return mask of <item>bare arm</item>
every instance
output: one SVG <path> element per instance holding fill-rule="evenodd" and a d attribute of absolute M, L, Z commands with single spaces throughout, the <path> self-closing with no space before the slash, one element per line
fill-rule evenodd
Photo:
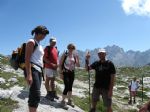
<path fill-rule="evenodd" d="M 77 54 L 75 58 L 76 58 L 76 66 L 79 67 L 80 67 L 80 65 L 79 56 Z"/>
<path fill-rule="evenodd" d="M 62 66 L 65 56 L 65 55 L 64 53 L 61 57 L 60 61 L 59 62 L 59 68 L 61 74 L 63 72 L 62 68 L 63 70 Z"/>
<path fill-rule="evenodd" d="M 32 83 L 32 77 L 31 66 L 30 59 L 34 49 L 34 44 L 36 44 L 32 42 L 28 42 L 26 46 L 25 60 L 25 65 L 27 76 L 27 82 L 30 86 Z"/>
<path fill-rule="evenodd" d="M 109 87 L 109 96 L 112 97 L 113 92 L 113 88 L 115 80 L 115 74 L 111 74 L 111 79 Z"/>

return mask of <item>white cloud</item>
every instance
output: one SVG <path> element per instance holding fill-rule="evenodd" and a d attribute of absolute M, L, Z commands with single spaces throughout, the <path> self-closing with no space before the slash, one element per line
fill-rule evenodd
<path fill-rule="evenodd" d="M 142 16 L 149 16 L 150 18 L 150 0 L 122 0 L 122 7 L 126 14 L 129 15 L 134 14 Z"/>

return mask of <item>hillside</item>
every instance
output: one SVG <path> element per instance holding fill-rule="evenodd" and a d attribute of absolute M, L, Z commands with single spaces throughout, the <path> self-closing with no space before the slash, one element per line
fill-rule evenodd
<path fill-rule="evenodd" d="M 149 83 L 150 77 L 150 66 L 146 66 L 137 68 L 131 67 L 125 67 L 117 68 L 116 81 L 113 94 L 113 108 L 114 112 L 137 112 L 138 108 L 145 102 L 150 98 L 150 92 L 149 94 L 150 88 L 150 81 Z M 26 83 L 20 70 L 16 71 L 13 70 L 10 66 L 6 64 L 2 64 L 4 62 L 1 62 L 1 65 L 0 80 L 1 85 L 0 86 L 0 97 L 3 102 L 0 102 L 0 108 L 1 112 L 12 112 L 11 109 L 14 112 L 26 112 L 27 106 L 27 97 L 28 93 Z M 86 112 L 88 111 L 89 103 L 88 86 L 89 88 L 88 81 L 88 73 L 83 69 L 80 69 L 76 70 L 76 78 L 73 89 L 74 101 L 76 105 L 76 108 L 70 108 L 70 112 L 74 111 L 79 112 L 85 111 Z M 142 100 L 142 88 L 140 87 L 138 94 L 137 100 L 137 104 L 128 105 L 129 92 L 128 91 L 128 84 L 133 77 L 135 77 L 136 75 L 137 79 L 141 81 L 143 76 L 144 84 L 143 99 L 143 103 Z M 53 102 L 46 101 L 44 97 L 46 93 L 45 90 L 44 86 L 44 82 L 42 82 L 42 86 L 41 90 L 42 94 L 41 95 L 41 102 L 38 109 L 39 112 L 45 112 L 48 110 L 60 112 L 65 112 L 65 110 L 58 107 L 60 100 Z M 58 78 L 56 84 L 57 82 L 57 90 L 59 93 L 60 98 L 63 88 L 63 82 Z M 103 102 L 99 102 L 101 103 L 98 103 L 98 110 L 103 112 L 105 112 L 105 108 L 103 106 Z M 91 89 L 94 81 L 94 75 L 92 70 L 91 72 Z M 7 105 L 2 105 L 6 103 L 7 101 Z"/>
<path fill-rule="evenodd" d="M 136 67 L 138 68 L 130 67 L 117 67 L 116 81 L 113 94 L 113 108 L 114 112 L 136 112 L 140 106 L 141 105 L 149 99 L 150 95 L 149 90 L 150 92 L 150 81 L 149 83 L 150 77 L 150 66 L 145 66 L 141 67 Z M 3 64 L 3 61 L 0 61 L 1 65 L 0 80 L 1 85 L 0 86 L 0 100 L 1 98 L 0 107 L 0 111 L 3 112 L 4 109 L 5 111 L 6 112 L 12 112 L 11 109 L 14 112 L 26 112 L 27 106 L 27 97 L 28 93 L 26 83 L 20 70 L 16 71 L 15 71 L 8 65 L 5 57 L 4 57 L 0 60 L 5 60 Z M 80 69 L 76 70 L 76 78 L 73 89 L 74 101 L 76 105 L 76 108 L 70 108 L 69 112 L 75 112 L 73 111 L 79 112 L 83 112 L 83 111 L 87 112 L 89 109 L 89 100 L 88 90 L 89 86 L 88 79 L 88 73 L 83 69 Z M 141 81 L 143 76 L 144 89 L 142 98 L 142 89 L 140 88 L 138 93 L 137 96 L 137 102 L 136 104 L 128 105 L 129 92 L 128 91 L 128 84 L 133 77 L 135 77 L 136 75 L 137 79 Z M 44 86 L 44 82 L 42 82 L 42 88 L 41 90 L 42 94 L 41 98 L 41 102 L 38 109 L 39 112 L 45 112 L 48 110 L 60 112 L 66 111 L 66 110 L 59 108 L 58 103 L 59 105 L 60 100 L 56 101 L 57 102 L 52 102 L 45 100 L 44 96 L 46 94 Z M 60 98 L 63 88 L 63 82 L 58 78 L 56 82 L 57 86 L 57 91 L 59 92 Z M 105 108 L 103 106 L 101 101 L 99 104 L 98 102 L 98 110 L 102 112 L 105 112 Z M 94 81 L 94 73 L 95 72 L 91 71 L 91 89 Z M 142 100 L 143 97 L 143 102 Z M 6 104 L 8 105 L 3 105 Z"/>

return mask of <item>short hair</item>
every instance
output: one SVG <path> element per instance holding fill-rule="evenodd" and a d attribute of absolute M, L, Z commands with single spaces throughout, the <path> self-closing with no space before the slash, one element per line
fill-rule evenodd
<path fill-rule="evenodd" d="M 41 25 L 36 27 L 31 31 L 31 35 L 36 34 L 45 34 L 45 35 L 49 34 L 49 31 L 45 26 Z"/>
<path fill-rule="evenodd" d="M 67 49 L 71 49 L 75 50 L 76 49 L 75 45 L 71 43 L 72 44 L 68 44 Z"/>

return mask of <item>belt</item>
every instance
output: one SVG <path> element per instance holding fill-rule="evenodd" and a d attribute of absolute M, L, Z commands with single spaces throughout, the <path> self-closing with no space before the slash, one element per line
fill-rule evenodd
<path fill-rule="evenodd" d="M 31 61 L 31 66 L 35 69 L 42 74 L 43 80 L 44 82 L 45 80 L 43 70 L 43 68 L 36 64 L 32 62 Z"/>
<path fill-rule="evenodd" d="M 71 71 L 71 73 L 75 71 L 73 70 L 64 69 L 63 72 L 64 72 L 70 73 Z"/>
<path fill-rule="evenodd" d="M 32 67 L 38 71 L 38 72 L 42 73 L 42 68 L 34 64 L 32 64 Z"/>

